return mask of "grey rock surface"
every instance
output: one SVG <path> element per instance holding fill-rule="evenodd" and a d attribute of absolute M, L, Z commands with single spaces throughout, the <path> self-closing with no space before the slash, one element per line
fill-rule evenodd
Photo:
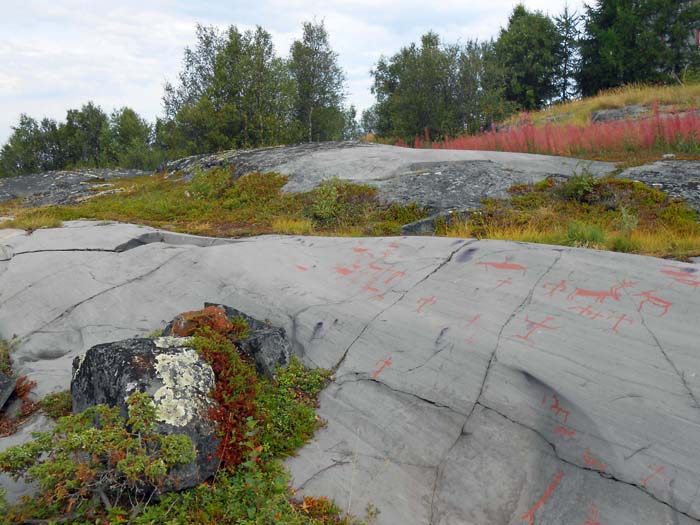
<path fill-rule="evenodd" d="M 646 106 L 638 105 L 631 105 L 620 108 L 604 109 L 591 112 L 591 121 L 597 123 L 615 121 L 634 119 L 651 115 L 651 108 Z"/>
<path fill-rule="evenodd" d="M 128 416 L 127 399 L 134 393 L 143 392 L 151 396 L 156 412 L 156 432 L 165 435 L 176 434 L 187 435 L 192 441 L 198 453 L 194 463 L 173 470 L 163 490 L 184 489 L 198 485 L 215 474 L 219 463 L 216 453 L 219 442 L 214 424 L 207 416 L 209 409 L 215 405 L 208 395 L 215 386 L 214 373 L 209 364 L 201 358 L 195 349 L 188 346 L 189 338 L 160 337 L 155 339 L 137 338 L 93 346 L 83 355 L 78 356 L 73 360 L 71 387 L 74 413 L 79 413 L 90 407 L 102 404 L 118 407 L 125 420 Z"/>
<path fill-rule="evenodd" d="M 664 160 L 647 165 L 625 169 L 619 176 L 642 182 L 667 193 L 672 197 L 684 199 L 696 210 L 700 210 L 700 161 L 688 161 Z"/>
<path fill-rule="evenodd" d="M 98 169 L 63 171 L 54 171 L 9 178 L 0 178 L 0 203 L 19 198 L 25 199 L 25 206 L 65 205 L 85 200 L 99 194 L 114 193 L 114 186 L 107 181 L 115 179 L 129 178 L 147 175 L 153 173 L 138 170 L 120 169 L 103 169 Z"/>
<path fill-rule="evenodd" d="M 360 516 L 368 503 L 380 509 L 378 524 L 663 524 L 700 524 L 700 265 L 678 263 L 647 257 L 522 243 L 415 237 L 355 239 L 268 236 L 219 245 L 151 242 L 118 253 L 115 248 L 154 230 L 127 225 L 69 224 L 70 228 L 37 231 L 31 236 L 8 232 L 2 242 L 6 260 L 0 264 L 0 339 L 16 334 L 22 339 L 14 354 L 15 370 L 37 381 L 39 393 L 68 386 L 72 359 L 94 345 L 149 333 L 181 312 L 200 308 L 204 301 L 227 305 L 286 329 L 296 351 L 307 364 L 335 369 L 335 380 L 321 395 L 320 414 L 328 423 L 288 464 L 299 493 L 333 497 L 340 507 Z M 28 439 L 30 426 L 12 439 Z M 1 480 L 15 496 L 21 490 Z"/>
<path fill-rule="evenodd" d="M 416 202 L 434 212 L 478 207 L 483 197 L 504 196 L 507 189 L 514 184 L 540 181 L 548 176 L 568 177 L 587 169 L 595 175 L 602 175 L 613 171 L 615 164 L 549 156 L 515 153 L 455 150 L 419 149 L 355 142 L 328 142 L 293 146 L 229 152 L 185 158 L 166 164 L 160 168 L 172 173 L 183 173 L 189 178 L 198 170 L 221 166 L 234 166 L 233 176 L 238 177 L 254 171 L 266 172 L 274 171 L 285 175 L 290 179 L 284 189 L 294 192 L 309 191 L 325 180 L 335 178 L 376 186 L 386 201 L 403 203 Z"/>

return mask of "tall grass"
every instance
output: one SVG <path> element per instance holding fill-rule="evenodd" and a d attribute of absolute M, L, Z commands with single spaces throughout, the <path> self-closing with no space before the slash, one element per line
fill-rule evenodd
<path fill-rule="evenodd" d="M 700 154 L 700 115 L 693 110 L 680 114 L 661 114 L 656 107 L 652 117 L 646 119 L 593 123 L 582 126 L 547 123 L 542 126 L 536 126 L 529 120 L 503 131 L 486 132 L 476 135 L 463 135 L 451 138 L 447 136 L 443 141 L 430 143 L 416 136 L 413 147 L 431 147 L 435 149 L 453 149 L 498 151 L 532 153 L 587 158 L 603 158 L 613 160 L 624 160 L 639 152 L 677 153 L 695 155 Z M 396 145 L 407 145 L 400 142 Z"/>

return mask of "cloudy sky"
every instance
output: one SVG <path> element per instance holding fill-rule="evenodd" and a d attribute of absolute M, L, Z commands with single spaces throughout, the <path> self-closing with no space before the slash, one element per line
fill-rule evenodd
<path fill-rule="evenodd" d="M 66 109 L 78 107 L 90 99 L 108 111 L 126 104 L 152 121 L 160 113 L 163 82 L 175 79 L 181 62 L 183 48 L 194 43 L 196 22 L 224 27 L 233 24 L 244 30 L 260 24 L 273 35 L 278 54 L 286 56 L 292 40 L 300 35 L 301 23 L 306 20 L 325 20 L 332 45 L 347 73 L 348 100 L 361 110 L 372 103 L 370 70 L 380 55 L 389 55 L 431 29 L 439 33 L 446 42 L 454 43 L 471 38 L 491 38 L 504 25 L 517 0 L 441 0 L 434 2 L 419 0 L 145 0 L 2 0 L 3 15 L 0 19 L 0 145 L 6 141 L 21 112 L 39 118 L 46 116 L 63 120 Z M 523 0 L 529 8 L 556 15 L 561 11 L 566 0 Z M 580 11 L 585 0 L 568 0 L 569 6 Z"/>

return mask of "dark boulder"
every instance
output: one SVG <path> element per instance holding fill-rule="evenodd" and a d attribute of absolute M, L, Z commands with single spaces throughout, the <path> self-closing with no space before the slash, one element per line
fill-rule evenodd
<path fill-rule="evenodd" d="M 231 334 L 239 323 L 233 322 L 239 319 L 244 320 L 248 328 L 246 336 L 237 340 L 236 343 L 242 353 L 250 357 L 255 362 L 257 371 L 261 375 L 271 378 L 275 376 L 277 368 L 288 365 L 292 350 L 292 345 L 286 336 L 285 330 L 254 318 L 232 307 L 210 303 L 205 303 L 205 308 L 199 311 L 187 312 L 179 315 L 164 329 L 164 336 L 192 336 L 198 327 L 205 326 L 225 335 Z"/>
<path fill-rule="evenodd" d="M 172 475 L 172 488 L 183 489 L 195 486 L 212 476 L 215 472 L 219 462 L 216 454 L 219 442 L 215 425 L 209 418 L 208 413 L 214 403 L 208 395 L 215 385 L 215 377 L 212 369 L 189 344 L 189 338 L 161 337 L 154 339 L 139 338 L 94 346 L 81 356 L 74 360 L 71 387 L 74 413 L 79 413 L 89 407 L 101 404 L 119 407 L 123 417 L 127 416 L 127 398 L 137 392 L 145 392 L 151 396 L 155 405 L 157 422 L 156 431 L 162 434 L 183 434 L 188 436 L 196 447 L 197 455 L 195 462 L 178 468 Z"/>
<path fill-rule="evenodd" d="M 16 380 L 13 378 L 1 372 L 0 373 L 0 410 L 2 410 L 5 404 L 14 392 L 16 384 Z"/>

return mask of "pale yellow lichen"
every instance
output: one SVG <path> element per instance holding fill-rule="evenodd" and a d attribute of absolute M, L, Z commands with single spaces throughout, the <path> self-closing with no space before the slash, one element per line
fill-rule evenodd
<path fill-rule="evenodd" d="M 188 425 L 195 417 L 207 412 L 212 403 L 207 394 L 214 388 L 215 379 L 213 371 L 209 365 L 202 360 L 195 350 L 188 348 L 184 348 L 175 354 L 162 354 L 156 356 L 155 369 L 158 377 L 163 384 L 155 393 L 153 397 L 158 421 L 175 426 L 182 427 Z"/>

